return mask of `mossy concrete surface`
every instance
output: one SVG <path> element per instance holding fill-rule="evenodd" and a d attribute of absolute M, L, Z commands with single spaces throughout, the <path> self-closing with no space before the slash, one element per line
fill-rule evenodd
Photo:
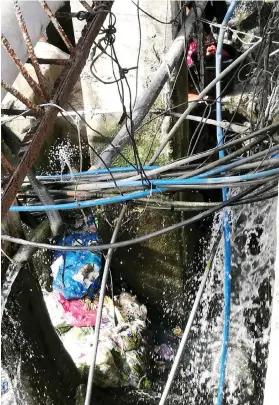
<path fill-rule="evenodd" d="M 181 235 L 181 231 L 175 231 L 158 237 L 152 238 L 145 242 L 116 250 L 113 257 L 113 280 L 117 283 L 124 284 L 129 289 L 136 293 L 140 301 L 146 303 L 148 306 L 150 318 L 158 317 L 166 311 L 168 305 L 171 311 L 174 302 L 182 304 L 183 290 L 182 276 L 183 260 Z M 117 240 L 129 240 L 169 226 L 179 221 L 179 216 L 175 213 L 156 211 L 156 212 L 143 208 L 130 210 L 124 222 Z M 102 229 L 106 228 L 106 233 L 111 232 L 104 223 Z M 107 215 L 116 218 L 116 213 Z"/>

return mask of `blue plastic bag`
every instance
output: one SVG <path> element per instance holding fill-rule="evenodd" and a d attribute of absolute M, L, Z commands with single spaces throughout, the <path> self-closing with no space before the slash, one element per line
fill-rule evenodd
<path fill-rule="evenodd" d="M 67 300 L 75 299 L 79 299 L 87 295 L 92 298 L 100 284 L 102 272 L 102 256 L 95 252 L 79 250 L 81 251 L 57 251 L 54 255 L 54 261 L 52 265 L 53 277 L 53 290 L 59 291 Z M 82 245 L 87 246 L 94 245 L 98 240 L 94 219 L 91 216 L 88 221 L 89 231 L 75 232 L 67 235 L 58 241 L 58 244 L 69 246 L 78 246 Z"/>
<path fill-rule="evenodd" d="M 1 395 L 3 395 L 7 393 L 9 389 L 8 388 L 8 382 L 5 380 L 1 380 Z"/>

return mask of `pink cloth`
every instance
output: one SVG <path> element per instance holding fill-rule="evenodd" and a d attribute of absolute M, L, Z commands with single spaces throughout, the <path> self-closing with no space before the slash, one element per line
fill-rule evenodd
<path fill-rule="evenodd" d="M 209 46 L 208 46 L 206 50 L 206 55 L 208 55 L 215 54 L 217 50 L 216 44 L 215 46 L 214 44 Z M 229 57 L 229 55 L 227 51 L 223 49 L 222 52 L 222 56 L 227 57 Z"/>
<path fill-rule="evenodd" d="M 64 312 L 70 317 L 67 317 L 69 322 L 72 326 L 83 327 L 90 326 L 94 326 L 96 321 L 96 311 L 92 310 L 85 309 L 85 303 L 80 300 L 67 300 L 59 293 L 57 293 L 57 301 L 62 305 Z"/>
<path fill-rule="evenodd" d="M 192 41 L 189 45 L 188 47 L 187 58 L 187 65 L 190 66 L 193 64 L 192 55 L 196 50 L 197 46 L 198 45 L 196 41 Z M 211 45 L 206 48 L 206 55 L 215 54 L 217 49 L 215 44 Z M 222 52 L 222 56 L 227 57 L 229 57 L 229 55 L 227 51 L 223 49 Z"/>
<path fill-rule="evenodd" d="M 190 66 L 193 64 L 192 55 L 194 51 L 195 51 L 197 47 L 197 43 L 196 41 L 192 41 L 189 45 L 187 55 L 187 65 Z"/>

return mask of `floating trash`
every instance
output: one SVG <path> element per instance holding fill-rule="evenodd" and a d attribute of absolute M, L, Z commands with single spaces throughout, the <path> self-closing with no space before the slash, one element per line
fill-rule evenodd
<path fill-rule="evenodd" d="M 102 256 L 96 252 L 82 251 L 58 251 L 54 253 L 54 261 L 51 267 L 53 274 L 53 290 L 61 293 L 63 297 L 69 300 L 82 298 L 86 296 L 92 298 L 99 287 L 101 279 L 102 269 Z M 98 238 L 97 231 L 93 217 L 89 217 L 88 222 L 88 230 L 80 232 L 75 232 L 65 235 L 63 239 L 58 240 L 58 244 L 68 246 L 89 246 L 98 243 Z"/>
<path fill-rule="evenodd" d="M 172 330 L 172 331 L 174 335 L 179 337 L 180 338 L 182 337 L 183 333 L 180 327 L 177 327 Z"/>
<path fill-rule="evenodd" d="M 147 308 L 142 305 L 129 293 L 123 292 L 114 300 L 105 295 L 96 362 L 96 370 L 93 382 L 102 387 L 110 387 L 114 388 L 126 386 L 139 387 L 149 387 L 151 383 L 145 375 L 147 355 L 142 339 L 142 333 L 146 328 Z M 51 293 L 44 292 L 44 297 L 52 322 L 58 333 L 66 349 L 79 369 L 84 372 L 88 371 L 91 362 L 95 320 L 96 320 L 96 309 L 87 308 L 84 300 L 66 300 L 59 292 L 55 291 Z M 99 305 L 96 300 L 95 306 Z"/>

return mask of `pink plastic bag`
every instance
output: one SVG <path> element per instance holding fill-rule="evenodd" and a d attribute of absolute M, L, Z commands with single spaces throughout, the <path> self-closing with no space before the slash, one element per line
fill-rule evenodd
<path fill-rule="evenodd" d="M 196 50 L 197 46 L 197 42 L 193 41 L 189 44 L 188 48 L 187 57 L 187 65 L 190 66 L 193 64 L 192 55 L 195 50 Z"/>
<path fill-rule="evenodd" d="M 84 301 L 78 300 L 66 300 L 60 293 L 56 293 L 57 295 L 57 300 L 63 308 L 65 314 L 70 315 L 66 317 L 70 324 L 70 325 L 78 327 L 94 326 L 96 321 L 96 310 L 90 310 L 86 309 Z"/>
<path fill-rule="evenodd" d="M 192 55 L 196 50 L 197 46 L 197 42 L 195 41 L 191 41 L 188 47 L 187 56 L 187 65 L 190 66 L 193 64 Z M 215 44 L 212 44 L 206 48 L 206 56 L 217 53 L 216 52 L 217 48 Z M 223 49 L 222 52 L 222 56 L 225 57 L 229 57 L 229 55 L 227 51 Z"/>

